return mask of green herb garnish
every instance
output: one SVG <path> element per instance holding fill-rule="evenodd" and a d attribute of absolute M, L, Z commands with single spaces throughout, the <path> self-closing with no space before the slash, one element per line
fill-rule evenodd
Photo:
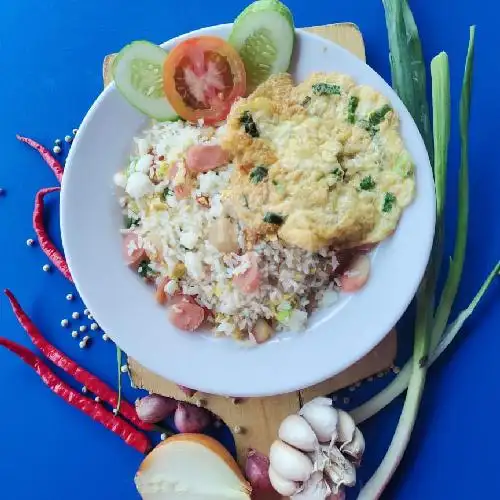
<path fill-rule="evenodd" d="M 370 175 L 366 177 L 361 180 L 361 181 L 359 186 L 361 190 L 372 190 L 375 188 L 376 184 Z"/>
<path fill-rule="evenodd" d="M 392 110 L 391 106 L 390 106 L 386 104 L 379 109 L 371 112 L 368 117 L 368 122 L 371 127 L 375 127 L 379 125 L 384 119 L 387 114 Z"/>
<path fill-rule="evenodd" d="M 138 267 L 138 273 L 141 277 L 146 278 L 151 278 L 156 277 L 158 273 L 151 268 L 151 263 L 150 259 L 146 258 L 141 261 Z"/>
<path fill-rule="evenodd" d="M 131 216 L 126 216 L 124 222 L 126 228 L 129 229 L 135 226 L 139 225 L 139 224 L 141 220 L 140 218 L 130 217 Z"/>
<path fill-rule="evenodd" d="M 340 167 L 336 167 L 331 173 L 336 177 L 338 181 L 342 181 L 344 177 L 345 173 Z"/>
<path fill-rule="evenodd" d="M 243 195 L 242 197 L 243 199 L 243 201 L 245 208 L 249 209 L 247 208 L 249 208 L 249 204 L 248 199 L 246 195 Z"/>
<path fill-rule="evenodd" d="M 356 120 L 356 116 L 355 115 L 359 102 L 359 98 L 356 96 L 351 96 L 349 97 L 348 106 L 348 122 L 352 124 L 354 124 Z"/>
<path fill-rule="evenodd" d="M 339 85 L 324 83 L 318 83 L 312 85 L 313 93 L 318 96 L 335 95 L 341 95 L 341 89 Z"/>
<path fill-rule="evenodd" d="M 264 222 L 272 224 L 279 225 L 283 224 L 285 218 L 278 214 L 271 212 L 266 212 L 263 218 Z"/>
<path fill-rule="evenodd" d="M 385 193 L 382 210 L 382 212 L 388 213 L 392 211 L 394 203 L 396 202 L 396 198 L 394 194 L 390 192 Z"/>
<path fill-rule="evenodd" d="M 174 194 L 173 190 L 168 187 L 166 187 L 162 193 L 161 196 L 162 201 L 164 201 L 165 202 L 168 196 L 172 196 Z"/>
<path fill-rule="evenodd" d="M 250 112 L 247 110 L 243 112 L 240 118 L 240 123 L 244 128 L 247 134 L 254 138 L 258 138 L 260 135 L 257 127 Z"/>
<path fill-rule="evenodd" d="M 250 180 L 252 183 L 257 184 L 266 178 L 268 174 L 268 168 L 267 168 L 263 166 L 257 166 L 252 169 L 252 170 L 249 175 Z"/>
<path fill-rule="evenodd" d="M 301 106 L 305 107 L 311 102 L 311 98 L 310 96 L 306 96 L 303 101 L 302 100 Z"/>

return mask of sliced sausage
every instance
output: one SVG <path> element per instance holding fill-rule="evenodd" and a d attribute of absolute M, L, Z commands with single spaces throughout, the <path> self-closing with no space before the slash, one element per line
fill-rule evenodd
<path fill-rule="evenodd" d="M 155 296 L 156 301 L 160 304 L 163 305 L 167 302 L 168 298 L 167 294 L 165 290 L 166 285 L 169 283 L 170 279 L 168 276 L 164 276 L 158 284 L 156 289 Z"/>
<path fill-rule="evenodd" d="M 140 246 L 139 241 L 139 236 L 135 233 L 131 232 L 131 233 L 126 234 L 122 241 L 122 249 L 123 257 L 128 266 L 136 270 L 138 269 L 139 265 L 147 256 L 145 249 Z"/>
<path fill-rule="evenodd" d="M 184 183 L 178 185 L 174 187 L 174 193 L 176 197 L 177 200 L 180 200 L 188 198 L 191 193 L 192 190 L 190 185 L 186 183 Z"/>
<path fill-rule="evenodd" d="M 192 172 L 198 173 L 207 172 L 216 168 L 227 164 L 229 160 L 228 154 L 218 145 L 195 145 L 188 148 L 186 159 L 186 167 Z"/>
<path fill-rule="evenodd" d="M 339 278 L 339 284 L 342 290 L 346 292 L 355 292 L 362 288 L 366 283 L 368 279 L 370 271 L 370 260 L 366 255 L 360 254 L 354 258 L 349 267 Z"/>
<path fill-rule="evenodd" d="M 170 307 L 170 321 L 179 329 L 187 331 L 194 331 L 200 327 L 204 320 L 205 316 L 204 310 L 201 306 L 187 302 L 181 302 Z"/>
<path fill-rule="evenodd" d="M 249 263 L 249 268 L 242 273 L 234 276 L 233 281 L 234 285 L 244 292 L 249 293 L 256 291 L 260 285 L 261 278 L 260 273 L 258 266 L 257 256 L 253 253 L 249 253 L 251 254 L 246 254 L 246 258 Z"/>

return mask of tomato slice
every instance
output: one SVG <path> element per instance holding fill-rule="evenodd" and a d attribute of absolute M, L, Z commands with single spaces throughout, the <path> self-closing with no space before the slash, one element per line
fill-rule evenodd
<path fill-rule="evenodd" d="M 243 61 L 235 49 L 227 42 L 221 38 L 210 36 L 199 36 L 181 42 L 170 52 L 165 61 L 163 69 L 164 77 L 164 91 L 171 105 L 181 118 L 193 122 L 203 119 L 205 123 L 212 124 L 224 120 L 227 116 L 232 105 L 236 99 L 244 95 L 246 90 L 246 75 Z"/>

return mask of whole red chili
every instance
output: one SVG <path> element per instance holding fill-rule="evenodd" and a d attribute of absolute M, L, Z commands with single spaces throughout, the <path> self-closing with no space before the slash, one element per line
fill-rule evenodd
<path fill-rule="evenodd" d="M 80 366 L 61 351 L 47 341 L 25 312 L 15 297 L 10 290 L 6 289 L 5 293 L 9 300 L 15 315 L 21 325 L 25 330 L 33 343 L 44 355 L 50 361 L 70 375 L 77 381 L 86 386 L 89 391 L 97 396 L 104 401 L 116 408 L 119 396 L 115 391 L 104 382 L 97 377 Z M 120 405 L 120 411 L 122 415 L 138 427 L 146 431 L 153 430 L 153 426 L 142 421 L 138 416 L 135 408 L 128 402 L 122 399 Z"/>
<path fill-rule="evenodd" d="M 37 356 L 26 348 L 5 338 L 0 337 L 0 345 L 5 347 L 22 359 L 27 364 L 32 367 L 42 380 L 52 391 L 74 407 L 79 409 L 88 416 L 116 434 L 128 444 L 140 452 L 145 453 L 151 449 L 151 444 L 147 436 L 135 428 L 130 424 L 121 418 L 108 411 L 102 406 L 89 398 L 82 395 L 68 385 L 52 372 L 48 366 Z"/>
<path fill-rule="evenodd" d="M 55 246 L 52 242 L 45 228 L 43 219 L 44 203 L 44 198 L 46 194 L 60 190 L 59 186 L 50 188 L 45 188 L 38 191 L 35 198 L 35 204 L 33 214 L 33 226 L 38 238 L 40 247 L 51 261 L 71 283 L 73 280 L 66 261 L 64 257 Z"/>
<path fill-rule="evenodd" d="M 48 165 L 56 176 L 57 180 L 61 183 L 64 170 L 62 166 L 59 161 L 55 159 L 48 149 L 34 140 L 20 135 L 16 135 L 16 138 L 20 141 L 30 146 L 40 153 L 43 159 Z"/>

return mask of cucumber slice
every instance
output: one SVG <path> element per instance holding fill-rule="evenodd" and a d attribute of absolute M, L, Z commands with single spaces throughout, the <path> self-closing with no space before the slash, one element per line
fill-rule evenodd
<path fill-rule="evenodd" d="M 115 59 L 112 70 L 114 79 L 117 87 L 120 92 L 130 104 L 148 116 L 160 121 L 176 120 L 177 115 L 166 98 L 163 87 L 163 65 L 168 53 L 158 46 L 146 41 L 135 41 L 122 49 Z"/>
<path fill-rule="evenodd" d="M 289 9 L 278 0 L 257 0 L 248 6 L 235 20 L 229 41 L 239 53 L 244 62 L 247 75 L 247 90 L 250 92 L 272 74 L 288 71 L 292 54 L 295 36 L 293 18 Z"/>

